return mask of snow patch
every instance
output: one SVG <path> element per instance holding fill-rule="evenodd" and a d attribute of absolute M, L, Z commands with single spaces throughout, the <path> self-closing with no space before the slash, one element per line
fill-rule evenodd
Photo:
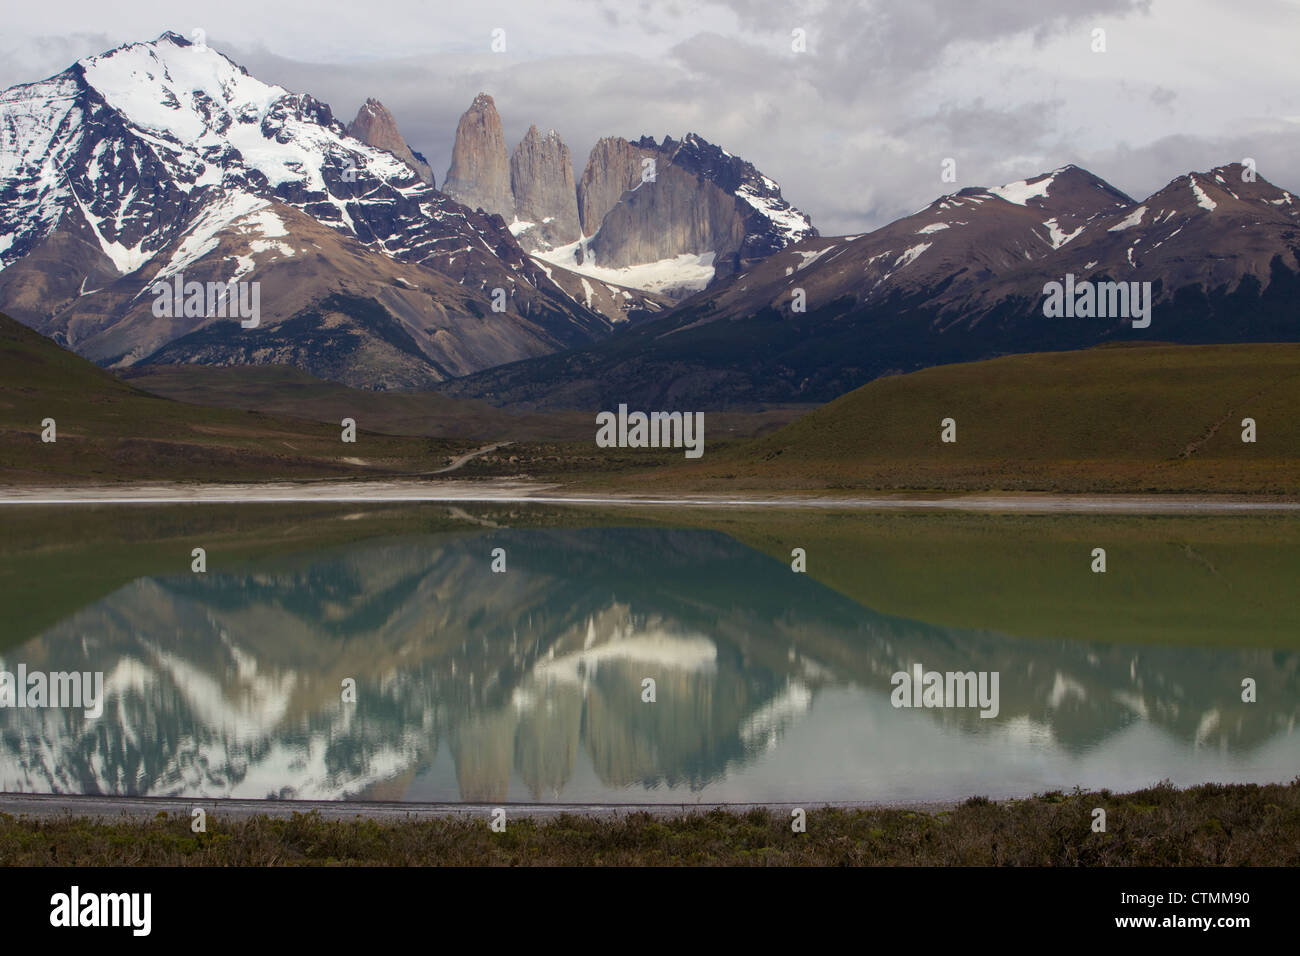
<path fill-rule="evenodd" d="M 268 201 L 246 193 L 234 193 L 208 206 L 185 234 L 169 261 L 154 277 L 155 282 L 182 271 L 218 246 L 221 233 L 236 221 L 269 206 Z M 270 216 L 279 222 L 272 212 Z"/>
<path fill-rule="evenodd" d="M 791 244 L 809 236 L 812 231 L 812 224 L 803 214 L 778 196 L 763 195 L 755 190 L 751 184 L 743 183 L 734 193 L 771 222 L 781 236 L 785 239 L 787 244 Z M 764 176 L 764 185 L 773 192 L 778 189 L 777 184 Z"/>
<path fill-rule="evenodd" d="M 792 250 L 794 254 L 798 255 L 802 258 L 802 262 L 796 267 L 796 271 L 804 269 L 816 262 L 817 260 L 836 247 L 836 244 L 832 244 L 819 250 L 808 252 L 800 250 Z"/>
<path fill-rule="evenodd" d="M 1119 232 L 1140 224 L 1147 210 L 1146 206 L 1142 205 L 1129 214 L 1125 219 L 1111 227 L 1106 231 L 1111 232 Z"/>
<path fill-rule="evenodd" d="M 996 187 L 991 187 L 986 191 L 1014 204 L 1024 206 L 1029 200 L 1040 197 L 1046 197 L 1054 179 L 1054 175 L 1049 175 L 1035 182 L 1025 181 L 1019 181 Z"/>
<path fill-rule="evenodd" d="M 1189 176 L 1191 188 L 1196 198 L 1197 204 L 1208 211 L 1212 211 L 1217 208 L 1217 203 L 1209 197 L 1197 182 L 1194 176 Z"/>
<path fill-rule="evenodd" d="M 1049 231 L 1048 240 L 1053 249 L 1058 249 L 1075 238 L 1083 232 L 1085 227 L 1081 225 L 1068 234 L 1061 229 L 1056 218 L 1052 218 L 1042 223 Z"/>
<path fill-rule="evenodd" d="M 932 243 L 927 242 L 916 245 L 909 248 L 894 261 L 894 269 L 896 269 L 909 264 L 931 247 Z"/>

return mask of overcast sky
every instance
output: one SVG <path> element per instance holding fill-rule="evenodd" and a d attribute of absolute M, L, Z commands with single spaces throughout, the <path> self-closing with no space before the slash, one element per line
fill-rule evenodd
<path fill-rule="evenodd" d="M 186 35 L 201 27 L 209 43 L 263 79 L 320 97 L 346 123 L 369 95 L 391 108 L 411 146 L 425 154 L 442 184 L 458 117 L 480 89 L 494 95 L 511 149 L 531 123 L 558 131 L 573 153 L 579 176 L 592 144 L 602 135 L 698 134 L 749 160 L 780 183 L 786 198 L 810 214 L 824 235 L 863 231 L 915 211 L 946 191 L 1019 179 L 1071 162 L 1086 167 L 1138 199 L 1182 173 L 1253 157 L 1263 178 L 1300 192 L 1300 0 L 550 0 L 312 0 L 131 1 L 67 0 L 10 6 L 0 31 L 0 87 L 43 78 L 85 56 L 171 29 Z M 957 162 L 957 184 L 939 179 L 946 156 Z M 806 32 L 806 51 L 792 50 L 794 30 Z M 490 49 L 496 29 L 504 30 L 505 52 Z M 1105 31 L 1105 52 L 1093 52 L 1097 29 Z"/>

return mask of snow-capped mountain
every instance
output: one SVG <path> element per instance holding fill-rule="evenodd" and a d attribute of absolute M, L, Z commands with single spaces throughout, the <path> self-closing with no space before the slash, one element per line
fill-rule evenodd
<path fill-rule="evenodd" d="M 791 247 L 750 269 L 743 279 L 717 290 L 715 302 L 724 307 L 744 304 L 790 311 L 794 288 L 803 290 L 809 312 L 835 300 L 870 305 L 939 294 L 951 301 L 983 289 L 998 276 L 1015 273 L 1029 263 L 1055 261 L 1082 240 L 1133 207 L 1133 200 L 1096 176 L 1076 166 L 1065 166 L 1046 174 L 996 187 L 971 187 L 938 198 L 918 212 L 867 234 L 811 239 Z"/>
<path fill-rule="evenodd" d="M 572 404 L 597 407 L 614 398 L 656 408 L 666 397 L 701 408 L 755 401 L 827 401 L 883 374 L 1016 352 L 1059 350 L 1141 338 L 1188 342 L 1291 341 L 1300 337 L 1300 199 L 1236 164 L 1181 176 L 1140 204 L 1076 165 L 998 187 L 971 187 L 943 196 L 913 215 L 862 235 L 810 238 L 783 248 L 627 336 L 506 368 L 486 370 L 445 386 L 448 393 L 557 406 Z M 1044 315 L 1044 287 L 1071 275 L 1078 281 L 1150 282 L 1153 323 L 1140 331 L 1120 316 L 1051 320 Z M 740 368 L 720 342 L 747 358 Z"/>
<path fill-rule="evenodd" d="M 80 61 L 56 77 L 0 92 L 0 308 L 102 364 L 131 365 L 211 323 L 152 316 L 150 287 L 180 274 L 200 281 L 258 280 L 264 285 L 261 327 L 235 337 L 228 321 L 206 337 L 226 342 L 207 361 L 241 361 L 260 350 L 263 360 L 293 360 L 309 371 L 322 371 L 320 348 L 291 348 L 258 339 L 332 295 L 373 303 L 372 315 L 344 314 L 340 335 L 337 315 L 306 320 L 332 342 L 336 367 L 350 354 L 375 359 L 352 383 L 377 387 L 415 385 L 593 340 L 609 332 L 610 319 L 572 297 L 522 252 L 500 219 L 470 211 L 436 190 L 394 154 L 352 138 L 323 102 L 261 81 L 215 50 L 167 32 L 151 43 L 135 43 Z M 409 369 L 390 376 L 383 368 L 401 355 Z M 506 311 L 492 310 L 492 290 L 503 289 Z"/>

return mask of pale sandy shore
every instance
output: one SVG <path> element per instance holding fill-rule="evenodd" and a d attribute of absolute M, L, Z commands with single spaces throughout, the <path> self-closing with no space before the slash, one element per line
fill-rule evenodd
<path fill-rule="evenodd" d="M 170 483 L 64 487 L 0 487 L 0 506 L 52 505 L 208 503 L 233 504 L 284 503 L 428 503 L 541 504 L 607 506 L 896 511 L 947 511 L 1000 513 L 1191 514 L 1300 513 L 1300 500 L 1203 495 L 903 494 L 868 495 L 800 493 L 756 494 L 692 494 L 653 496 L 570 491 L 558 484 L 509 479 L 485 480 L 292 481 L 239 484 Z"/>
<path fill-rule="evenodd" d="M 358 817 L 389 822 L 449 817 L 490 820 L 495 808 L 504 808 L 507 818 L 549 819 L 565 814 L 602 817 L 613 817 L 638 812 L 674 817 L 717 809 L 742 811 L 756 807 L 786 812 L 796 806 L 811 809 L 830 807 L 882 807 L 894 805 L 828 801 L 801 803 L 675 803 L 629 804 L 518 803 L 482 804 L 357 801 L 279 800 L 85 796 L 0 793 L 0 812 L 30 818 L 90 818 L 110 820 L 153 820 L 159 812 L 189 818 L 194 808 L 202 808 L 210 819 L 243 819 L 259 815 L 283 818 L 315 811 L 326 820 L 352 820 Z M 907 804 L 905 808 L 926 812 L 937 812 L 957 807 L 957 802 Z"/>

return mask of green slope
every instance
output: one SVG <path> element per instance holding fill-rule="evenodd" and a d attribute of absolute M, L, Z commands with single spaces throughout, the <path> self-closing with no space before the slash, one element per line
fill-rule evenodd
<path fill-rule="evenodd" d="M 590 415 L 575 412 L 514 415 L 481 401 L 449 398 L 436 392 L 406 392 L 365 391 L 315 377 L 288 365 L 267 365 L 216 367 L 193 365 L 149 366 L 123 372 L 126 381 L 152 394 L 192 404 L 234 409 L 255 410 L 278 416 L 334 423 L 348 416 L 366 424 L 368 430 L 393 435 L 486 440 L 572 440 L 585 437 L 590 431 Z"/>
<path fill-rule="evenodd" d="M 0 482 L 14 484 L 116 480 L 120 479 L 257 480 L 431 471 L 442 466 L 454 455 L 472 446 L 466 442 L 394 437 L 358 431 L 357 443 L 343 443 L 339 426 L 271 416 L 260 412 L 200 407 L 151 395 L 135 388 L 0 313 Z M 42 423 L 47 417 L 56 420 L 57 442 L 41 441 Z"/>
<path fill-rule="evenodd" d="M 1201 346 L 1148 345 L 1014 356 L 981 362 L 943 366 L 875 381 L 766 436 L 646 475 L 647 482 L 702 488 L 811 488 L 1097 492 L 1225 492 L 1295 494 L 1300 491 L 1300 345 L 1290 343 Z M 1257 442 L 1243 444 L 1241 421 L 1248 416 L 1257 421 Z M 957 443 L 940 441 L 942 419 L 955 418 Z"/>

